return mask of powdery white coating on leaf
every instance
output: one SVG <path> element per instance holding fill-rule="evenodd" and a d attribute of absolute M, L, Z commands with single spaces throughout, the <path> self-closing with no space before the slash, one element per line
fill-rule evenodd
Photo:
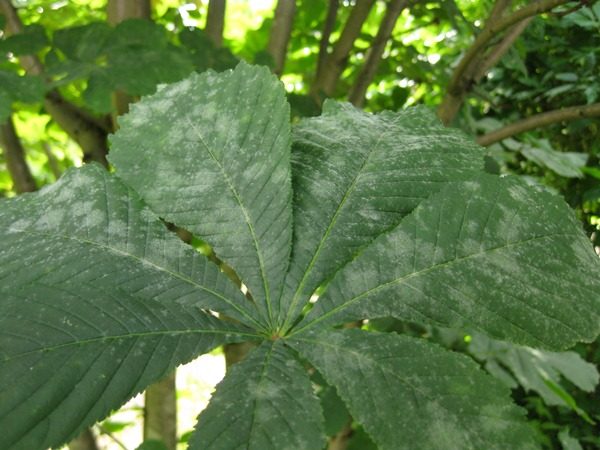
<path fill-rule="evenodd" d="M 50 188 L 2 202 L 0 221 L 0 422 L 0 448 L 31 449 L 54 447 L 67 441 L 87 425 L 91 425 L 176 366 L 225 342 L 240 340 L 241 327 L 220 321 L 201 310 L 200 306 L 237 314 L 242 321 L 248 319 L 237 306 L 247 303 L 235 286 L 211 263 L 181 242 L 144 206 L 136 195 L 99 166 L 88 165 L 80 169 L 72 169 Z"/>
<path fill-rule="evenodd" d="M 233 366 L 219 385 L 207 409 L 200 414 L 197 427 L 190 441 L 190 450 L 209 450 L 243 448 L 254 450 L 311 450 L 324 448 L 325 440 L 323 429 L 323 419 L 318 400 L 314 393 L 307 372 L 280 340 L 275 342 L 265 342 L 258 348 L 254 350 L 241 362 Z"/>
<path fill-rule="evenodd" d="M 474 362 L 465 356 L 450 352 L 419 339 L 391 334 L 372 333 L 359 330 L 338 330 L 301 334 L 289 340 L 290 345 L 311 362 L 343 399 L 354 419 L 361 423 L 381 450 L 444 450 L 456 448 L 467 450 L 504 450 L 510 448 L 525 450 L 537 448 L 532 430 L 525 424 L 523 412 L 511 403 L 509 391 L 498 382 L 481 371 Z"/>
<path fill-rule="evenodd" d="M 395 225 L 426 197 L 442 188 L 447 181 L 470 179 L 483 169 L 483 150 L 456 131 L 442 126 L 431 112 L 418 108 L 393 113 L 385 112 L 375 115 L 363 112 L 346 103 L 338 103 L 329 100 L 325 103 L 323 116 L 303 120 L 294 128 L 292 161 L 294 200 L 294 239 L 290 269 L 286 279 L 286 287 L 281 300 L 282 305 L 281 316 L 287 316 L 288 324 L 300 312 L 316 288 L 330 277 L 362 247 L 384 231 Z"/>
<path fill-rule="evenodd" d="M 599 262 L 575 218 L 563 202 L 550 194 L 530 189 L 517 179 L 503 179 L 483 175 L 478 181 L 448 185 L 445 190 L 425 201 L 396 228 L 380 236 L 351 263 L 338 273 L 300 327 L 348 322 L 357 319 L 391 316 L 412 321 L 457 327 L 473 327 L 499 338 L 529 345 L 560 349 L 581 340 L 592 340 L 598 333 L 600 325 L 600 283 L 597 273 Z"/>
<path fill-rule="evenodd" d="M 290 124 L 289 109 L 282 84 L 265 68 L 253 67 L 241 62 L 235 70 L 222 73 L 207 72 L 168 86 L 132 106 L 130 113 L 121 120 L 121 130 L 111 138 L 110 161 L 117 167 L 117 175 L 137 190 L 159 216 L 188 230 L 210 243 L 219 258 L 231 266 L 244 281 L 261 311 L 264 320 L 271 322 L 273 302 L 278 295 L 287 266 L 291 244 Z"/>

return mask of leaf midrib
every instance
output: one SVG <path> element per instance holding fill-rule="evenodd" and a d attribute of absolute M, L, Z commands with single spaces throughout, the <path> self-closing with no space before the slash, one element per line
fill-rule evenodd
<path fill-rule="evenodd" d="M 88 245 L 100 248 L 117 255 L 133 259 L 143 264 L 147 264 L 153 267 L 157 270 L 165 273 L 212 295 L 223 301 L 236 310 L 247 319 L 255 324 L 260 330 L 264 327 L 244 309 L 240 307 L 233 301 L 219 293 L 199 284 L 190 278 L 184 276 L 159 265 L 149 259 L 145 259 L 117 248 L 94 241 L 74 236 L 70 236 L 59 233 L 54 234 L 28 229 L 19 229 L 11 228 L 12 232 L 57 238 L 69 241 L 74 241 L 84 245 Z"/>
<path fill-rule="evenodd" d="M 553 238 L 560 236 L 567 237 L 575 237 L 579 238 L 581 236 L 567 233 L 555 233 L 547 235 L 538 236 L 504 245 L 486 249 L 463 257 L 457 258 L 414 272 L 379 285 L 367 290 L 330 310 L 301 327 L 294 330 L 287 335 L 290 337 L 309 328 L 368 296 L 395 284 L 400 284 L 410 279 L 438 269 L 450 266 L 456 263 L 475 258 L 497 251 L 538 240 Z M 323 292 L 322 296 L 326 295 Z"/>
<path fill-rule="evenodd" d="M 109 336 L 105 336 L 76 340 L 50 346 L 42 347 L 13 355 L 7 358 L 0 359 L 0 362 L 10 362 L 26 356 L 38 353 L 44 353 L 74 346 L 78 346 L 100 342 L 109 342 L 128 339 L 144 338 L 158 336 L 166 336 L 173 337 L 181 335 L 198 334 L 217 334 L 246 336 L 255 339 L 263 339 L 260 335 L 242 331 L 232 330 L 208 329 L 204 330 L 198 329 L 181 329 L 179 330 L 167 330 L 129 333 Z M 5 331 L 1 333 L 7 334 Z"/>
<path fill-rule="evenodd" d="M 269 287 L 263 257 L 253 224 L 248 211 L 245 206 L 240 196 L 220 161 L 216 157 L 205 141 L 201 133 L 195 126 L 188 116 L 185 117 L 188 123 L 208 153 L 211 158 L 215 163 L 222 174 L 229 189 L 233 195 L 243 214 L 246 223 L 250 232 L 252 240 L 257 256 L 265 293 L 265 299 L 267 307 L 268 318 L 272 323 L 272 311 Z"/>
<path fill-rule="evenodd" d="M 303 274 L 302 278 L 297 288 L 294 293 L 291 303 L 286 312 L 286 318 L 282 327 L 284 334 L 289 330 L 290 322 L 294 319 L 291 315 L 300 297 L 300 295 L 308 277 L 316 263 L 319 255 L 333 229 L 334 228 L 346 202 L 355 189 L 359 179 L 363 172 L 371 157 L 377 150 L 384 137 L 388 136 L 386 132 L 382 132 L 375 143 L 368 152 L 363 162 L 357 171 L 352 181 L 338 205 L 334 214 L 317 247 L 315 252 Z M 395 124 L 389 124 L 387 132 L 390 132 L 389 128 Z"/>

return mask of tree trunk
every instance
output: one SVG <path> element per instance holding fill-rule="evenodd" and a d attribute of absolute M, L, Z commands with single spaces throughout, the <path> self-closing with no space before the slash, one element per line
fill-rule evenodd
<path fill-rule="evenodd" d="M 149 387 L 145 393 L 144 426 L 144 440 L 159 440 L 163 442 L 168 450 L 176 450 L 177 442 L 177 417 L 175 371 L 162 380 Z"/>
<path fill-rule="evenodd" d="M 226 4 L 226 0 L 209 0 L 206 25 L 205 28 L 206 33 L 216 47 L 222 47 L 223 35 L 225 19 Z"/>
<path fill-rule="evenodd" d="M 6 122 L 0 125 L 0 146 L 3 147 L 5 160 L 10 176 L 11 176 L 16 193 L 32 192 L 37 189 L 35 182 L 25 158 L 25 151 L 20 140 L 17 136 L 12 117 L 9 117 Z"/>
<path fill-rule="evenodd" d="M 275 12 L 268 45 L 267 49 L 268 53 L 272 56 L 274 64 L 273 71 L 277 76 L 281 76 L 284 67 L 288 44 L 291 36 L 296 8 L 295 0 L 278 0 Z"/>
<path fill-rule="evenodd" d="M 359 107 L 363 107 L 366 92 L 374 77 L 378 68 L 386 46 L 391 36 L 396 23 L 399 16 L 406 6 L 409 0 L 390 0 L 376 36 L 369 50 L 364 64 L 360 72 L 349 96 L 349 101 Z"/>

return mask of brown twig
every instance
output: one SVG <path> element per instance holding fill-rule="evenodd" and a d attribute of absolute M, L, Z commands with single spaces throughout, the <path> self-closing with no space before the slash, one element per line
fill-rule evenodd
<path fill-rule="evenodd" d="M 546 112 L 538 114 L 516 122 L 499 129 L 483 135 L 477 138 L 477 143 L 483 146 L 488 146 L 494 143 L 515 135 L 534 129 L 560 122 L 569 121 L 585 118 L 600 117 L 600 103 L 590 104 L 591 105 L 575 106 Z"/>
<path fill-rule="evenodd" d="M 496 20 L 488 21 L 482 31 L 474 41 L 463 57 L 454 71 L 450 81 L 446 90 L 446 94 L 441 104 L 438 109 L 438 115 L 442 121 L 446 124 L 450 123 L 454 118 L 460 107 L 464 98 L 465 93 L 469 91 L 474 81 L 472 77 L 468 76 L 469 71 L 473 66 L 473 62 L 480 58 L 485 48 L 498 34 L 530 17 L 549 11 L 558 6 L 569 2 L 571 0 L 540 0 L 522 8 L 505 17 L 500 17 Z"/>

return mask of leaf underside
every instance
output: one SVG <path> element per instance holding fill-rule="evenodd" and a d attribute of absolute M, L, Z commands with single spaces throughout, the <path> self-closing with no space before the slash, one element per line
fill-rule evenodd
<path fill-rule="evenodd" d="M 111 161 L 116 167 L 116 177 L 93 165 L 68 171 L 59 182 L 37 193 L 2 202 L 0 213 L 0 447 L 31 450 L 62 444 L 173 368 L 222 343 L 250 340 L 264 341 L 224 378 L 207 410 L 201 414 L 190 448 L 320 449 L 324 446 L 323 416 L 305 367 L 304 357 L 334 386 L 352 415 L 382 449 L 536 448 L 521 411 L 510 403 L 508 391 L 466 358 L 411 337 L 329 328 L 350 321 L 389 316 L 420 323 L 476 329 L 507 341 L 556 349 L 596 337 L 600 327 L 598 260 L 575 218 L 563 201 L 512 178 L 502 179 L 481 173 L 482 150 L 457 132 L 440 126 L 431 112 L 419 109 L 370 115 L 343 103 L 326 102 L 322 117 L 301 120 L 292 134 L 283 86 L 267 69 L 240 64 L 233 72 L 196 74 L 141 100 L 120 120 L 121 130 L 111 138 Z M 217 256 L 233 269 L 252 295 L 246 296 L 218 267 L 168 231 L 162 219 L 188 230 L 211 245 Z"/>

